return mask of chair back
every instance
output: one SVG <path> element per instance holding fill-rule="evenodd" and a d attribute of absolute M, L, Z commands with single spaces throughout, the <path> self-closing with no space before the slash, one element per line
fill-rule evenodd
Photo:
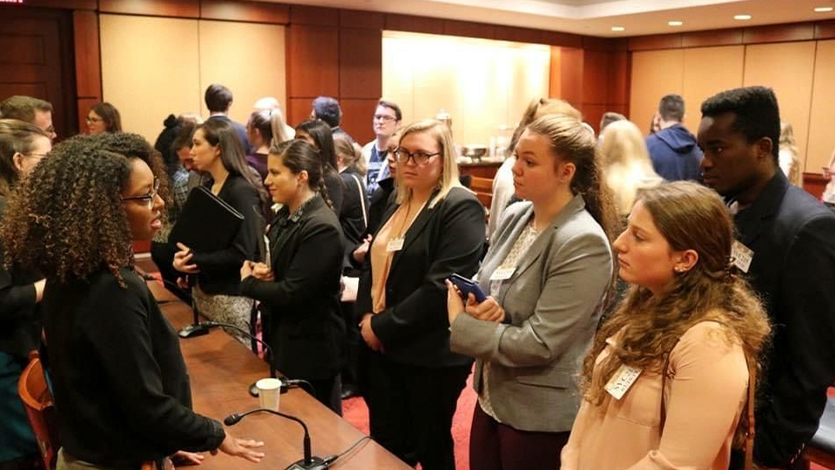
<path fill-rule="evenodd" d="M 35 434 L 45 469 L 52 470 L 56 468 L 57 451 L 61 447 L 58 439 L 57 422 L 52 395 L 48 387 L 42 364 L 37 354 L 33 353 L 29 363 L 22 373 L 18 383 L 18 392 L 23 404 L 30 424 Z"/>

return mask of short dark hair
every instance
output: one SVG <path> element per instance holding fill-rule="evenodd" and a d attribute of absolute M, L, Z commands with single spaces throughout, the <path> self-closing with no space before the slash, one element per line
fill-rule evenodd
<path fill-rule="evenodd" d="M 753 143 L 765 137 L 770 139 L 772 143 L 772 153 L 776 164 L 778 161 L 780 126 L 779 108 L 776 96 L 771 88 L 759 86 L 754 86 L 733 89 L 721 92 L 709 98 L 701 104 L 702 117 L 714 117 L 727 113 L 734 113 L 735 117 L 732 127 L 743 135 L 749 144 Z"/>
<path fill-rule="evenodd" d="M 314 99 L 312 104 L 315 116 L 325 122 L 332 128 L 338 127 L 340 123 L 342 112 L 338 101 L 331 97 L 320 96 Z"/>
<path fill-rule="evenodd" d="M 220 84 L 211 84 L 206 90 L 204 98 L 207 106 L 210 112 L 226 112 L 230 106 L 233 100 L 233 94 L 228 88 Z"/>
<path fill-rule="evenodd" d="M 0 103 L 0 117 L 8 119 L 15 119 L 32 123 L 35 119 L 35 111 L 51 112 L 53 109 L 52 104 L 46 101 L 28 96 L 16 95 L 8 98 Z"/>
<path fill-rule="evenodd" d="M 685 112 L 685 104 L 683 98 L 677 94 L 669 94 L 662 97 L 661 102 L 660 100 L 658 111 L 664 121 L 676 121 L 680 122 L 683 120 Z"/>
<path fill-rule="evenodd" d="M 388 108 L 394 111 L 396 117 L 396 121 L 402 121 L 402 113 L 400 108 L 397 104 L 393 102 L 380 99 L 378 102 L 378 106 Z"/>

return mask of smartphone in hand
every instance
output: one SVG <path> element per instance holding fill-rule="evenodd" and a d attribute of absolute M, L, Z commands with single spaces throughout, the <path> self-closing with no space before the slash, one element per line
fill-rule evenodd
<path fill-rule="evenodd" d="M 483 302 L 487 297 L 477 283 L 469 279 L 457 274 L 452 274 L 448 279 L 459 289 L 465 301 L 470 293 L 474 294 L 475 299 L 479 303 Z"/>

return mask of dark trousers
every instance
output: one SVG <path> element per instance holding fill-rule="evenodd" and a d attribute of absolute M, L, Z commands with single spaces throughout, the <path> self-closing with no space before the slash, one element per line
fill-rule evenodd
<path fill-rule="evenodd" d="M 345 339 L 343 350 L 343 364 L 341 373 L 343 386 L 348 387 L 357 387 L 358 380 L 357 376 L 358 362 L 358 350 L 361 339 L 358 324 L 354 311 L 354 303 L 340 302 L 340 310 L 346 326 Z"/>
<path fill-rule="evenodd" d="M 470 441 L 470 470 L 526 470 L 539 468 L 560 469 L 560 454 L 569 437 L 570 432 L 543 432 L 521 431 L 500 423 L 484 412 L 476 402 L 472 423 Z"/>
<path fill-rule="evenodd" d="M 342 417 L 341 388 L 341 383 L 340 376 L 336 375 L 334 378 L 321 380 L 308 380 L 313 387 L 315 393 L 312 394 L 318 401 L 328 407 L 338 415 Z"/>
<path fill-rule="evenodd" d="M 455 412 L 458 398 L 466 383 L 471 367 L 467 366 L 428 368 L 391 362 L 385 355 L 371 351 L 363 344 L 361 365 L 364 369 L 360 389 L 369 409 L 371 438 L 410 465 L 421 463 L 423 470 L 455 470 L 454 446 L 451 431 L 452 419 Z"/>

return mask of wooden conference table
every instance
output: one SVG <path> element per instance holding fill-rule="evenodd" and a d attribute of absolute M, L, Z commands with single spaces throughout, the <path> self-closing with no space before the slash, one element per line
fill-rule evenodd
<path fill-rule="evenodd" d="M 269 367 L 245 346 L 218 328 L 203 336 L 181 340 L 180 343 L 190 377 L 194 411 L 222 422 L 230 413 L 239 413 L 258 407 L 258 399 L 250 396 L 248 390 L 253 381 L 269 376 Z M 233 427 L 226 427 L 226 431 L 239 438 L 250 438 L 263 441 L 266 457 L 258 464 L 221 454 L 213 457 L 207 453 L 202 464 L 194 470 L 233 469 L 259 469 L 280 470 L 303 458 L 303 431 L 298 423 L 268 413 L 256 413 L 245 418 Z M 292 389 L 280 397 L 279 411 L 296 416 L 306 423 L 310 432 L 313 455 L 323 458 L 343 452 L 365 435 L 301 389 Z M 350 470 L 406 470 L 410 467 L 373 441 L 367 439 L 351 452 L 335 462 L 331 468 Z M 191 308 L 177 299 L 156 282 L 148 282 L 149 286 L 160 304 L 161 310 L 176 330 L 191 323 L 192 315 Z"/>

